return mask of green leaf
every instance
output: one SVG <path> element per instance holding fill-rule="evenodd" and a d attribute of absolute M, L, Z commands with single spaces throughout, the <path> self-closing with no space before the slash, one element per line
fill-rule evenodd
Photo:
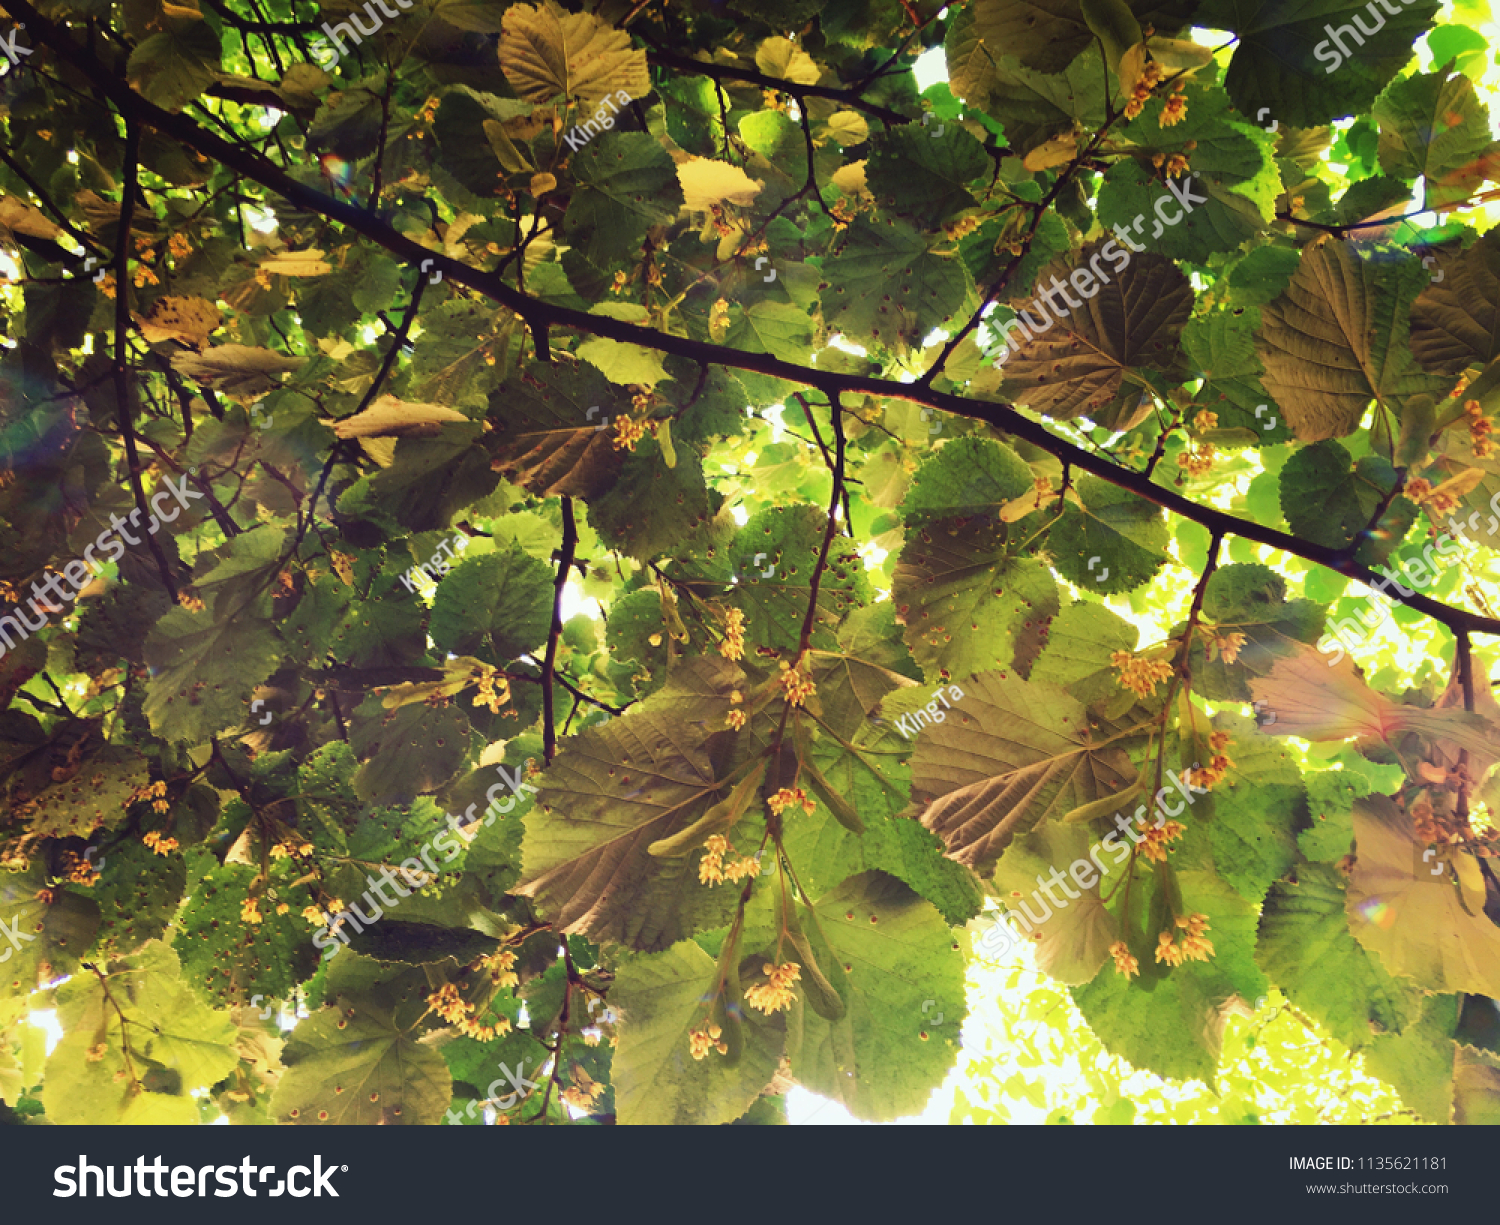
<path fill-rule="evenodd" d="M 55 1123 L 138 1124 L 196 1122 L 191 1092 L 209 1087 L 230 1073 L 238 1064 L 237 1029 L 227 1014 L 213 1011 L 198 1000 L 180 978 L 177 958 L 166 945 L 154 941 L 134 956 L 72 979 L 58 990 L 58 1013 L 68 1032 L 48 1058 L 44 1084 L 48 1118 Z"/>
<path fill-rule="evenodd" d="M 945 443 L 918 468 L 901 510 L 908 520 L 988 514 L 997 516 L 1001 508 L 1034 488 L 1034 478 L 1030 468 L 1010 447 L 989 439 L 971 436 Z"/>
<path fill-rule="evenodd" d="M 893 576 L 892 596 L 905 623 L 905 642 L 930 679 L 959 679 L 997 667 L 1025 667 L 1041 646 L 1041 629 L 1060 606 L 1056 582 L 1045 568 L 1031 559 L 1011 557 L 1007 549 L 1007 529 L 990 519 L 939 519 L 914 532 L 902 552 Z"/>
<path fill-rule="evenodd" d="M 859 1118 L 884 1121 L 919 1112 L 954 1060 L 953 1039 L 923 1032 L 924 1007 L 960 1019 L 965 1011 L 962 963 L 946 924 L 934 908 L 899 881 L 881 872 L 868 872 L 851 878 L 818 900 L 803 926 L 821 967 L 845 1004 L 845 1016 L 828 1022 L 805 1006 L 792 1010 L 788 1026 L 788 1047 L 795 1076 L 809 1089 L 840 1102 Z"/>
<path fill-rule="evenodd" d="M 1128 159 L 1109 169 L 1099 194 L 1099 218 L 1109 229 L 1119 226 L 1133 233 L 1135 243 L 1172 258 L 1206 264 L 1216 255 L 1233 251 L 1265 230 L 1279 186 L 1267 160 L 1249 136 L 1236 132 L 1240 142 L 1233 156 L 1222 160 L 1230 169 L 1217 174 L 1201 173 L 1196 149 L 1192 154 L 1192 171 L 1182 186 L 1194 203 L 1190 215 L 1143 163 Z M 1155 120 L 1163 103 L 1158 101 L 1133 125 L 1154 132 L 1158 130 Z M 1182 218 L 1177 224 L 1165 224 L 1173 215 Z M 1228 124 L 1221 124 L 1218 131 L 1231 130 Z M 1188 104 L 1190 114 L 1198 98 Z M 1251 170 L 1248 176 L 1235 170 Z"/>
<path fill-rule="evenodd" d="M 206 610 L 197 613 L 176 607 L 162 616 L 146 643 L 146 661 L 152 671 L 143 708 L 154 732 L 170 740 L 199 743 L 248 719 L 251 691 L 270 676 L 284 648 L 269 624 L 247 610 L 229 619 Z"/>
<path fill-rule="evenodd" d="M 975 876 L 966 868 L 943 856 L 943 844 L 917 821 L 900 814 L 907 804 L 910 774 L 905 763 L 911 745 L 891 723 L 901 712 L 889 698 L 882 706 L 882 719 L 863 723 L 849 742 L 832 735 L 820 735 L 813 747 L 813 760 L 830 785 L 853 806 L 865 828 L 863 834 L 855 834 L 838 820 L 822 796 L 809 792 L 818 803 L 814 813 L 789 815 L 784 843 L 805 887 L 815 894 L 831 890 L 847 878 L 875 868 L 897 877 L 937 907 L 949 923 L 960 924 L 976 915 L 983 901 Z M 904 697 L 913 691 L 902 690 L 892 698 Z"/>
<path fill-rule="evenodd" d="M 280 1123 L 346 1125 L 428 1125 L 440 1122 L 452 1096 L 452 1079 L 441 1054 L 432 1046 L 418 1042 L 411 1031 L 400 1027 L 388 1009 L 376 1005 L 372 999 L 350 998 L 347 1007 L 326 1008 L 303 1020 L 292 1034 L 283 1055 L 287 1069 L 273 1091 L 269 1110 Z"/>
<path fill-rule="evenodd" d="M 651 559 L 682 545 L 685 535 L 704 528 L 711 534 L 727 525 L 714 523 L 723 496 L 706 485 L 701 459 L 696 451 L 679 453 L 675 466 L 670 466 L 657 439 L 643 439 L 623 466 L 614 487 L 590 505 L 589 522 L 607 544 L 639 559 Z"/>
<path fill-rule="evenodd" d="M 488 645 L 503 660 L 534 650 L 545 641 L 551 621 L 555 576 L 550 568 L 513 545 L 505 550 L 466 559 L 445 576 L 434 600 L 430 631 L 434 642 L 440 649 L 463 655 Z"/>
<path fill-rule="evenodd" d="M 579 183 L 570 200 L 563 227 L 571 243 L 592 263 L 602 268 L 632 259 L 648 229 L 671 221 L 684 202 L 675 165 L 657 140 L 645 133 L 616 132 L 593 138 L 572 157 L 571 170 Z"/>
<path fill-rule="evenodd" d="M 268 895 L 259 902 L 260 923 L 245 922 L 241 912 L 259 873 L 248 865 L 233 863 L 214 868 L 197 882 L 183 910 L 173 946 L 182 963 L 182 972 L 203 996 L 223 1005 L 248 1003 L 255 994 L 270 999 L 290 999 L 298 983 L 312 971 L 318 957 L 311 940 L 315 930 L 302 915 L 302 910 L 313 904 L 313 895 L 304 887 L 293 888 L 285 867 L 277 870 Z M 287 913 L 279 913 L 273 897 L 288 906 Z"/>
<path fill-rule="evenodd" d="M 1189 961 L 1167 971 L 1147 986 L 1124 977 L 1109 964 L 1088 984 L 1070 991 L 1089 1026 L 1108 1052 L 1128 1060 L 1134 1066 L 1174 1080 L 1196 1079 L 1211 1083 L 1218 1063 L 1230 1003 L 1236 994 L 1255 998 L 1266 984 L 1252 960 L 1256 916 L 1253 908 L 1216 877 L 1202 872 L 1178 873 L 1184 910 L 1210 915 L 1208 935 L 1216 952 L 1208 962 Z M 1157 924 L 1148 923 L 1140 932 L 1141 944 L 1131 946 L 1141 961 L 1155 945 Z M 1131 913 L 1143 919 L 1150 903 L 1142 896 Z"/>
<path fill-rule="evenodd" d="M 1167 561 L 1168 532 L 1159 508 L 1121 487 L 1091 476 L 1083 476 L 1076 485 L 1082 507 L 1066 502 L 1060 521 L 1050 530 L 1048 538 L 1054 565 L 1062 576 L 1087 591 L 1114 595 L 1149 583 Z"/>
<path fill-rule="evenodd" d="M 0 954 L 0 999 L 28 995 L 41 986 L 74 970 L 81 955 L 91 946 L 99 923 L 99 908 L 92 899 L 59 886 L 51 903 L 45 902 L 47 874 L 41 864 L 34 864 L 19 872 L 0 869 L 0 916 L 16 939 L 6 938 L 4 952 Z"/>
<path fill-rule="evenodd" d="M 1396 472 L 1382 459 L 1368 455 L 1352 465 L 1349 453 L 1339 443 L 1329 440 L 1298 450 L 1281 470 L 1281 506 L 1292 531 L 1315 543 L 1338 550 L 1347 547 L 1365 530 L 1395 484 Z"/>
<path fill-rule="evenodd" d="M 168 19 L 168 29 L 145 38 L 130 54 L 127 69 L 132 85 L 149 101 L 169 111 L 180 111 L 204 92 L 214 79 L 221 57 L 219 38 L 213 26 L 202 20 Z"/>
<path fill-rule="evenodd" d="M 906 225 L 889 222 L 876 226 L 860 216 L 849 228 L 843 246 L 824 263 L 823 312 L 829 327 L 857 336 L 868 335 L 883 347 L 916 347 L 933 328 L 950 324 L 970 291 L 969 276 L 960 261 L 933 253 L 929 238 Z"/>
<path fill-rule="evenodd" d="M 1227 780 L 1213 789 L 1213 814 L 1210 832 L 1216 866 L 1220 874 L 1244 897 L 1259 901 L 1273 881 L 1280 879 L 1298 860 L 1298 844 L 1293 831 L 1301 816 L 1305 800 L 1300 770 L 1291 754 L 1271 738 L 1257 735 L 1254 721 L 1225 711 L 1214 719 L 1214 728 L 1232 733 L 1230 754 L 1236 765 Z"/>
<path fill-rule="evenodd" d="M 702 730 L 678 716 L 641 710 L 574 737 L 545 772 L 542 789 L 526 819 L 525 881 L 515 892 L 533 898 L 557 930 L 617 941 L 644 952 L 663 949 L 696 932 L 727 923 L 737 897 L 730 886 L 709 886 L 698 881 L 698 856 L 657 858 L 647 848 L 691 825 L 721 797 L 721 786 L 702 742 Z"/>
<path fill-rule="evenodd" d="M 979 141 L 954 124 L 939 138 L 926 126 L 910 125 L 889 130 L 885 136 L 874 141 L 867 170 L 867 183 L 879 202 L 894 214 L 908 218 L 928 230 L 934 230 L 960 212 L 977 205 L 967 186 L 986 175 L 991 165 Z"/>
<path fill-rule="evenodd" d="M 1345 879 L 1327 865 L 1307 864 L 1299 868 L 1293 881 L 1274 884 L 1264 902 L 1256 960 L 1297 1006 L 1310 1014 L 1352 1050 L 1367 1046 L 1377 1034 L 1402 1032 L 1421 1016 L 1421 993 L 1407 980 L 1389 976 L 1376 956 L 1355 943 L 1345 913 Z"/>
<path fill-rule="evenodd" d="M 1212 623 L 1219 638 L 1235 632 L 1245 637 L 1233 662 L 1226 662 L 1220 651 L 1210 660 L 1208 646 L 1196 636 L 1190 657 L 1195 692 L 1207 698 L 1252 702 L 1251 679 L 1269 674 L 1277 659 L 1294 649 L 1294 643 L 1316 644 L 1324 631 L 1325 608 L 1314 600 L 1285 601 L 1286 580 L 1267 566 L 1256 564 L 1235 564 L 1219 568 L 1210 578 L 1203 602 L 1204 620 Z M 1316 446 L 1298 454 L 1316 451 Z"/>
<path fill-rule="evenodd" d="M 1382 11 L 1372 20 L 1360 0 L 1275 0 L 1243 7 L 1237 0 L 1205 0 L 1194 20 L 1207 28 L 1232 31 L 1239 37 L 1224 83 L 1237 110 L 1249 117 L 1266 108 L 1284 126 L 1307 127 L 1367 112 L 1379 92 L 1411 58 L 1413 44 L 1440 7 L 1436 0 L 1418 0 L 1390 15 Z M 1364 35 L 1350 24 L 1358 13 L 1377 29 L 1373 36 Z M 1345 30 L 1338 45 L 1328 35 L 1329 28 Z"/>
<path fill-rule="evenodd" d="M 730 550 L 730 561 L 736 576 L 734 604 L 745 614 L 746 641 L 794 652 L 799 647 L 810 594 L 810 576 L 817 564 L 827 526 L 826 514 L 812 506 L 768 507 L 749 519 L 736 537 Z M 835 540 L 818 592 L 818 611 L 814 621 L 813 645 L 825 650 L 835 646 L 834 627 L 864 598 L 867 588 L 858 560 Z"/>
<path fill-rule="evenodd" d="M 1480 165 L 1493 146 L 1486 108 L 1477 96 L 1473 82 L 1467 76 L 1438 71 L 1397 80 L 1376 100 L 1372 113 L 1380 129 L 1379 155 L 1382 171 L 1404 179 L 1423 178 L 1427 182 L 1426 205 L 1434 210 L 1467 198 L 1477 184 L 1487 177 Z"/>
<path fill-rule="evenodd" d="M 1388 798 L 1376 796 L 1358 799 L 1352 808 L 1357 858 L 1349 882 L 1346 908 L 1352 933 L 1363 947 L 1378 955 L 1386 971 L 1409 978 L 1421 989 L 1438 993 L 1470 992 L 1492 996 L 1500 994 L 1500 931 L 1483 911 L 1483 883 L 1474 895 L 1464 878 L 1482 879 L 1467 852 L 1455 852 L 1452 861 L 1437 859 L 1411 832 L 1409 819 Z"/>
<path fill-rule="evenodd" d="M 983 871 L 993 863 L 1015 835 L 1126 788 L 1137 774 L 1129 758 L 1118 746 L 1095 747 L 1093 731 L 1081 703 L 1054 685 L 1029 682 L 1004 672 L 987 672 L 963 682 L 963 699 L 944 722 L 922 729 L 911 762 L 913 801 L 924 805 L 921 822 L 945 841 L 948 856 Z"/>
<path fill-rule="evenodd" d="M 463 712 L 449 705 L 434 711 L 422 703 L 414 703 L 390 711 L 362 707 L 352 729 L 350 743 L 363 762 L 352 783 L 357 796 L 372 803 L 385 805 L 409 802 L 416 795 L 433 792 L 456 775 L 469 751 L 472 729 Z"/>
<path fill-rule="evenodd" d="M 693 941 L 683 941 L 660 953 L 623 957 L 609 998 L 622 1017 L 613 1066 L 617 1110 L 621 1124 L 726 1124 L 743 1115 L 771 1080 L 783 1052 L 786 1036 L 784 1018 L 746 1011 L 743 1029 L 746 1044 L 739 1058 L 732 1061 L 712 1050 L 700 1061 L 690 1055 L 688 1033 L 706 1023 L 705 991 L 710 989 L 715 975 L 715 961 Z"/>
<path fill-rule="evenodd" d="M 1445 395 L 1444 381 L 1422 374 L 1407 348 L 1409 327 L 1405 317 L 1420 286 L 1429 282 L 1428 272 L 1414 260 L 1395 264 L 1365 260 L 1342 244 L 1305 248 L 1299 268 L 1285 292 L 1262 308 L 1263 324 L 1257 338 L 1257 350 L 1266 368 L 1262 380 L 1298 440 L 1312 442 L 1348 435 L 1356 428 L 1372 397 L 1387 406 L 1416 394 Z"/>
<path fill-rule="evenodd" d="M 89 837 L 96 829 L 117 827 L 125 818 L 134 793 L 148 783 L 146 762 L 130 751 L 107 747 L 97 755 L 82 762 L 71 776 L 36 793 L 30 813 L 29 830 L 34 837 Z"/>
<path fill-rule="evenodd" d="M 731 322 L 724 341 L 726 346 L 754 353 L 764 353 L 782 360 L 800 363 L 806 362 L 814 341 L 814 326 L 806 311 L 788 303 L 760 300 L 731 315 Z"/>
<path fill-rule="evenodd" d="M 1458 1001 L 1456 996 L 1426 996 L 1421 1021 L 1399 1034 L 1389 1033 L 1376 1036 L 1362 1054 L 1370 1071 L 1397 1089 L 1404 1103 L 1433 1123 L 1446 1124 L 1451 1120 L 1454 1092 L 1453 1075 L 1456 1051 L 1453 1036 L 1457 1021 Z"/>
<path fill-rule="evenodd" d="M 1080 600 L 1062 608 L 1049 625 L 1046 642 L 1028 678 L 1035 682 L 1045 682 L 1064 688 L 1081 703 L 1090 704 L 1115 698 L 1121 693 L 1118 674 L 1109 659 L 1117 651 L 1135 651 L 1139 630 L 1103 605 Z"/>

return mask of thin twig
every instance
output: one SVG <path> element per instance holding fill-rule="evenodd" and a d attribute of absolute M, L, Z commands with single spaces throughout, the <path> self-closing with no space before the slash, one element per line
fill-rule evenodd
<path fill-rule="evenodd" d="M 135 207 L 140 141 L 140 125 L 127 116 L 124 158 L 124 177 L 115 253 L 115 282 L 114 377 L 117 401 L 117 414 L 125 445 L 128 476 L 138 511 L 143 516 L 142 531 L 153 520 L 140 477 L 140 461 L 130 401 L 127 340 L 130 323 L 128 295 L 131 226 Z M 177 590 L 168 561 L 154 532 L 146 531 L 146 539 L 172 603 L 177 602 Z"/>
<path fill-rule="evenodd" d="M 563 525 L 563 539 L 558 555 L 559 566 L 556 579 L 552 623 L 549 633 L 542 673 L 543 694 L 544 754 L 548 764 L 554 759 L 557 749 L 557 739 L 554 710 L 553 680 L 556 672 L 556 657 L 563 629 L 562 614 L 562 602 L 578 541 L 578 533 L 574 518 L 572 497 L 562 496 L 561 501 Z"/>

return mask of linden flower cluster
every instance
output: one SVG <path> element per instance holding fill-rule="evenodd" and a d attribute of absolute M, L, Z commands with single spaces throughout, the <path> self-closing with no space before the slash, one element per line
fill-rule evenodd
<path fill-rule="evenodd" d="M 1206 788 L 1211 788 L 1223 779 L 1228 771 L 1235 768 L 1236 763 L 1222 751 L 1230 741 L 1229 732 L 1217 731 L 1209 736 L 1209 746 L 1214 754 L 1207 768 L 1191 768 L 1183 771 L 1181 776 L 1185 784 Z"/>
<path fill-rule="evenodd" d="M 1202 443 L 1189 450 L 1185 450 L 1177 456 L 1177 464 L 1190 476 L 1201 476 L 1211 470 L 1215 462 L 1216 452 L 1214 446 L 1209 443 Z"/>
<path fill-rule="evenodd" d="M 1124 113 L 1127 120 L 1134 120 L 1142 111 L 1156 85 L 1165 76 L 1161 66 L 1153 60 L 1146 64 L 1141 77 L 1135 86 L 1131 97 L 1126 104 Z"/>
<path fill-rule="evenodd" d="M 1476 458 L 1490 458 L 1496 454 L 1496 444 L 1490 436 L 1493 430 L 1493 423 L 1484 416 L 1482 407 L 1477 400 L 1470 399 L 1465 402 L 1464 410 L 1469 420 L 1471 447 Z"/>
<path fill-rule="evenodd" d="M 313 853 L 313 848 L 312 844 L 304 841 L 299 845 L 292 847 L 287 844 L 278 842 L 270 847 L 270 858 L 275 859 L 286 858 L 294 854 L 305 857 Z"/>
<path fill-rule="evenodd" d="M 67 853 L 65 860 L 67 866 L 66 879 L 72 883 L 87 886 L 95 884 L 100 878 L 98 869 L 87 860 L 75 854 Z"/>
<path fill-rule="evenodd" d="M 721 1039 L 722 1028 L 716 1024 L 708 1023 L 698 1030 L 690 1031 L 689 1036 L 690 1052 L 695 1060 L 700 1060 L 706 1057 L 710 1050 L 716 1050 L 720 1055 L 727 1054 L 728 1047 Z"/>
<path fill-rule="evenodd" d="M 746 1002 L 758 1010 L 768 1014 L 790 1008 L 796 996 L 791 986 L 800 978 L 800 966 L 796 963 L 788 963 L 778 966 L 763 964 L 763 971 L 769 980 L 763 984 L 756 984 L 747 989 L 745 995 Z"/>
<path fill-rule="evenodd" d="M 316 926 L 322 926 L 326 925 L 328 921 L 327 917 L 319 907 L 315 906 L 309 906 L 304 908 L 301 914 L 304 919 Z"/>
<path fill-rule="evenodd" d="M 250 924 L 258 924 L 264 921 L 258 907 L 258 899 L 248 897 L 242 904 L 241 913 L 241 920 Z"/>
<path fill-rule="evenodd" d="M 633 452 L 640 439 L 648 432 L 648 426 L 643 422 L 628 416 L 623 415 L 615 417 L 615 436 L 612 442 L 613 449 L 617 451 L 623 449 Z"/>
<path fill-rule="evenodd" d="M 719 644 L 719 650 L 722 656 L 731 661 L 737 661 L 743 658 L 745 641 L 745 615 L 740 609 L 729 609 L 726 616 L 725 640 Z"/>
<path fill-rule="evenodd" d="M 476 707 L 486 707 L 493 713 L 499 713 L 501 706 L 510 701 L 511 693 L 509 680 L 497 671 L 492 669 L 478 676 L 477 688 L 472 704 Z"/>
<path fill-rule="evenodd" d="M 1227 665 L 1237 661 L 1240 652 L 1246 640 L 1245 635 L 1239 632 L 1219 633 L 1204 626 L 1203 632 L 1206 640 L 1207 657 L 1211 662 L 1218 654 Z"/>
<path fill-rule="evenodd" d="M 516 953 L 511 950 L 502 950 L 495 953 L 479 958 L 474 967 L 488 972 L 493 984 L 498 987 L 515 987 L 520 982 L 513 968 L 516 961 Z"/>
<path fill-rule="evenodd" d="M 1141 658 L 1128 651 L 1121 650 L 1111 653 L 1111 664 L 1117 670 L 1121 684 L 1141 698 L 1153 696 L 1157 683 L 1170 679 L 1174 671 L 1167 661 Z"/>
<path fill-rule="evenodd" d="M 793 707 L 804 706 L 806 698 L 816 693 L 816 687 L 813 681 L 801 672 L 801 657 L 794 668 L 784 660 L 780 661 L 781 674 L 779 679 L 788 704 Z"/>
<path fill-rule="evenodd" d="M 1202 935 L 1209 930 L 1208 916 L 1200 913 L 1195 913 L 1188 916 L 1176 918 L 1175 928 L 1187 931 L 1180 945 L 1174 943 L 1174 936 L 1170 930 L 1159 933 L 1159 940 L 1155 955 L 1155 960 L 1174 967 L 1190 960 L 1207 961 L 1215 954 L 1214 945 Z"/>
<path fill-rule="evenodd" d="M 1173 126 L 1180 122 L 1185 118 L 1187 110 L 1187 101 L 1183 93 L 1184 83 L 1180 79 L 1174 87 L 1172 94 L 1167 100 L 1160 118 L 1159 123 L 1162 128 Z"/>
<path fill-rule="evenodd" d="M 498 1017 L 493 1025 L 481 1025 L 474 1019 L 475 1007 L 461 999 L 457 986 L 451 983 L 447 983 L 427 997 L 427 1004 L 440 1018 L 459 1029 L 464 1035 L 484 1042 L 511 1030 L 511 1024 L 507 1017 Z"/>
<path fill-rule="evenodd" d="M 1185 153 L 1179 153 L 1168 156 L 1158 153 L 1152 157 L 1153 166 L 1162 171 L 1164 178 L 1170 178 L 1179 177 L 1188 173 L 1190 166 L 1189 161 Z M 1190 150 L 1196 146 L 1196 142 L 1189 142 L 1184 148 Z M 1213 426 L 1199 428 L 1214 428 Z M 1202 414 L 1212 416 L 1214 414 Z"/>
<path fill-rule="evenodd" d="M 803 788 L 781 788 L 778 792 L 768 798 L 767 803 L 773 813 L 779 815 L 786 809 L 796 804 L 800 804 L 806 814 L 811 815 L 816 811 L 816 802 L 810 799 Z"/>
<path fill-rule="evenodd" d="M 142 842 L 159 855 L 166 856 L 179 848 L 176 838 L 164 837 L 157 831 L 149 831 L 142 836 Z"/>
<path fill-rule="evenodd" d="M 1180 822 L 1168 820 L 1158 828 L 1153 824 L 1147 824 L 1145 833 L 1140 845 L 1141 855 L 1155 862 L 1165 863 L 1173 844 L 1185 831 L 1185 826 Z M 1142 823 L 1145 824 L 1145 818 L 1141 818 Z"/>
<path fill-rule="evenodd" d="M 1451 513 L 1459 504 L 1459 499 L 1451 493 L 1438 490 L 1426 478 L 1415 478 L 1407 481 L 1402 490 L 1403 495 L 1409 500 L 1428 511 L 1434 518 L 1440 518 Z"/>
<path fill-rule="evenodd" d="M 1110 946 L 1109 952 L 1114 961 L 1116 972 L 1128 977 L 1139 974 L 1138 960 L 1130 954 L 1126 943 L 1122 941 L 1117 941 Z"/>
<path fill-rule="evenodd" d="M 159 780 L 148 784 L 133 791 L 130 798 L 130 803 L 151 800 L 153 810 L 159 813 L 165 813 L 170 809 L 170 804 L 165 797 L 167 786 L 164 781 Z"/>
<path fill-rule="evenodd" d="M 759 869 L 759 863 L 754 857 L 746 856 L 733 860 L 726 866 L 723 862 L 724 854 L 733 852 L 733 847 L 723 835 L 712 835 L 706 840 L 704 859 L 700 862 L 699 873 L 700 883 L 714 885 L 727 881 L 736 882 L 756 874 Z"/>

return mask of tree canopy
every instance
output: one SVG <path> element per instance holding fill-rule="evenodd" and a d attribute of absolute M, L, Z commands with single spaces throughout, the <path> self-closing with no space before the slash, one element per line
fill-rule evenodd
<path fill-rule="evenodd" d="M 919 1114 L 956 1065 L 973 969 L 1028 944 L 1043 998 L 1076 1007 L 1095 1050 L 1172 1082 L 1236 1083 L 1224 1036 L 1268 998 L 1391 1088 L 1380 1110 L 1442 1123 L 1500 1119 L 1499 708 L 1491 692 L 1500 545 L 1500 245 L 1488 207 L 1500 160 L 1487 103 L 1486 13 L 1413 0 L 1343 42 L 1356 0 L 802 0 L 626 2 L 191 0 L 2 0 L 7 68 L 0 81 L 0 783 L 0 1097 L 10 1118 L 82 1123 L 776 1123 L 795 1084 L 874 1121 Z"/>

